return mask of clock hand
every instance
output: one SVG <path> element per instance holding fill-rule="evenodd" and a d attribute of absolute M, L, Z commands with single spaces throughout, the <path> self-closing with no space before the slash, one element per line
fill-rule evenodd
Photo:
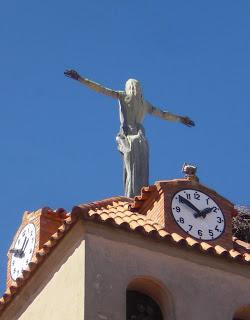
<path fill-rule="evenodd" d="M 201 217 L 205 218 L 207 214 L 213 211 L 214 207 L 208 207 L 200 211 L 200 213 L 195 213 L 194 215 L 196 218 L 200 216 L 203 216 Z"/>
<path fill-rule="evenodd" d="M 24 251 L 24 247 L 26 247 L 26 245 L 27 237 L 25 237 L 22 247 L 20 250 L 19 257 L 22 258 L 23 256 Z"/>
<path fill-rule="evenodd" d="M 27 238 L 25 237 L 21 250 L 22 252 Z"/>
<path fill-rule="evenodd" d="M 9 250 L 9 252 L 14 254 L 15 257 L 19 257 L 19 255 L 21 251 L 21 249 L 17 249 L 13 248 Z"/>
<path fill-rule="evenodd" d="M 196 215 L 193 215 L 196 217 L 197 214 L 197 218 L 200 214 L 200 210 L 196 207 L 189 201 L 180 195 L 179 196 L 179 201 L 185 204 L 196 212 Z"/>
<path fill-rule="evenodd" d="M 13 253 L 15 257 L 21 257 L 21 256 L 23 249 L 26 239 L 26 237 L 24 241 L 21 249 L 15 249 L 17 248 L 10 249 L 10 253 Z"/>
<path fill-rule="evenodd" d="M 23 249 L 23 253 L 26 249 L 27 245 L 29 241 L 29 240 L 28 238 Z"/>

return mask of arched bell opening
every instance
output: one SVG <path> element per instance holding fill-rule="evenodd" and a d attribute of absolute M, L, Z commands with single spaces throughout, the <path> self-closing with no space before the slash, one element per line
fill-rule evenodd
<path fill-rule="evenodd" d="M 235 311 L 233 318 L 233 320 L 250 320 L 250 304 L 248 305 L 246 305 L 242 306 Z"/>
<path fill-rule="evenodd" d="M 132 280 L 127 287 L 127 301 L 126 305 L 127 315 L 126 319 L 129 320 L 174 320 L 174 310 L 172 298 L 169 291 L 165 287 L 161 282 L 157 280 L 150 277 L 139 277 Z"/>

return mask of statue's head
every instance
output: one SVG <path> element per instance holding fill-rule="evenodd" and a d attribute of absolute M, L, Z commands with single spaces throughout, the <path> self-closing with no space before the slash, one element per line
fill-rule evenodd
<path fill-rule="evenodd" d="M 126 81 L 125 88 L 125 93 L 130 96 L 137 96 L 142 97 L 142 90 L 139 81 L 134 79 L 130 79 Z"/>

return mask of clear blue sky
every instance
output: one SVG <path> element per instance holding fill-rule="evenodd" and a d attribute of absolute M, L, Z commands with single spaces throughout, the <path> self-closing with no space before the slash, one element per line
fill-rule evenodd
<path fill-rule="evenodd" d="M 123 89 L 125 81 L 132 77 L 142 81 L 145 98 L 163 109 L 192 118 L 198 124 L 194 129 L 148 116 L 144 122 L 150 146 L 150 183 L 159 180 L 181 177 L 181 167 L 184 161 L 197 164 L 201 182 L 213 188 L 236 204 L 249 204 L 250 142 L 249 128 L 250 116 L 250 0 L 216 0 L 204 1 L 196 0 L 124 1 L 118 0 L 96 1 L 68 1 L 64 0 L 22 1 L 2 1 L 0 7 L 1 65 L 0 88 L 0 127 L 1 145 L 0 186 L 1 190 L 0 255 L 0 291 L 5 289 L 6 252 L 20 223 L 24 210 L 33 210 L 45 206 L 54 208 L 63 207 L 69 210 L 75 205 L 116 195 L 122 195 L 122 165 L 120 156 L 116 148 L 115 137 L 119 129 L 117 101 L 98 94 L 65 77 L 62 72 L 67 68 L 75 68 L 83 75 L 115 89 Z"/>

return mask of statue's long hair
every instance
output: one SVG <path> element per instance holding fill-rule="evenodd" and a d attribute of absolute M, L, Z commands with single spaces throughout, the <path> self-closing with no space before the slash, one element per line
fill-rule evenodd
<path fill-rule="evenodd" d="M 143 98 L 142 87 L 141 89 L 140 83 L 138 80 L 134 79 L 128 79 L 125 85 L 125 91 L 126 95 L 125 100 L 128 105 L 131 101 L 133 104 L 134 105 L 139 105 L 143 104 L 144 99 Z"/>

